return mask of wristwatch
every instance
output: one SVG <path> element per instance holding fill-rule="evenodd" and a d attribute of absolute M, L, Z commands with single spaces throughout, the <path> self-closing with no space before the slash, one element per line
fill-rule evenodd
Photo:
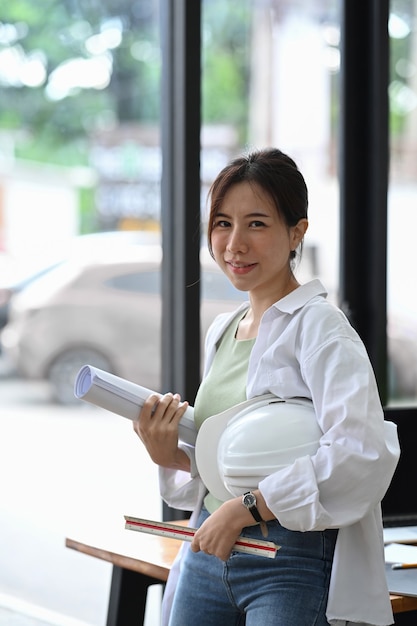
<path fill-rule="evenodd" d="M 257 503 L 256 496 L 250 491 L 243 493 L 242 500 L 242 504 L 249 510 L 256 522 L 260 524 L 262 534 L 265 538 L 268 534 L 268 531 L 266 523 L 262 518 L 256 506 Z"/>

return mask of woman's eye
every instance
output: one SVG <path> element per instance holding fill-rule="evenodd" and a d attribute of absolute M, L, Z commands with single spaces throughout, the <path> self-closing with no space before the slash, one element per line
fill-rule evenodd
<path fill-rule="evenodd" d="M 261 221 L 256 220 L 256 221 L 251 222 L 250 226 L 253 228 L 259 228 L 265 226 L 265 223 Z"/>
<path fill-rule="evenodd" d="M 230 227 L 230 222 L 229 222 L 226 220 L 218 220 L 215 224 L 215 226 L 225 228 Z"/>

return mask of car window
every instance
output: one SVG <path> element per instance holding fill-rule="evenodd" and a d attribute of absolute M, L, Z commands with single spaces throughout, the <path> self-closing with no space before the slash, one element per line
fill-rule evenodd
<path fill-rule="evenodd" d="M 242 302 L 247 299 L 245 293 L 235 289 L 222 273 L 207 271 L 202 272 L 202 292 L 201 296 L 203 300 L 229 300 Z"/>
<path fill-rule="evenodd" d="M 160 294 L 161 284 L 161 278 L 160 274 L 156 269 L 151 271 L 133 272 L 124 273 L 113 277 L 105 281 L 106 285 L 114 289 L 139 293 L 156 294 Z M 214 272 L 206 270 L 202 272 L 202 292 L 201 296 L 203 300 L 224 300 L 241 301 L 245 300 L 245 295 L 233 287 L 225 277 L 219 272 Z"/>
<path fill-rule="evenodd" d="M 115 289 L 134 292 L 152 294 L 160 294 L 160 273 L 156 269 L 151 271 L 135 272 L 127 273 L 112 277 L 105 282 L 106 285 Z"/>

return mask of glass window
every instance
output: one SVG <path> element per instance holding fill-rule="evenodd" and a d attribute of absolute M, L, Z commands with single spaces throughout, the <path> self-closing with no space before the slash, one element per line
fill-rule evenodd
<path fill-rule="evenodd" d="M 297 3 L 269 0 L 260 2 L 211 0 L 203 3 L 203 118 L 204 122 L 202 171 L 204 195 L 213 178 L 229 157 L 245 149 L 275 145 L 292 156 L 305 176 L 310 194 L 310 223 L 305 242 L 304 257 L 298 270 L 301 281 L 316 275 L 323 280 L 332 298 L 336 299 L 338 279 L 338 234 L 339 194 L 336 176 L 340 18 L 340 3 L 336 0 Z"/>
<path fill-rule="evenodd" d="M 417 224 L 417 21 L 417 3 L 412 0 L 391 0 L 389 27 L 391 49 L 389 94 L 390 108 L 390 180 L 388 202 L 388 261 L 387 268 L 388 312 L 389 385 L 391 403 L 415 403 L 417 399 L 417 303 L 414 286 L 414 269 L 416 261 L 415 235 Z"/>
<path fill-rule="evenodd" d="M 141 232 L 145 244 L 150 238 L 159 243 L 161 157 L 160 142 L 160 88 L 161 64 L 159 6 L 158 0 L 83 2 L 70 3 L 59 0 L 48 2 L 48 21 L 30 0 L 13 0 L 0 8 L 0 173 L 0 245 L 6 268 L 24 274 L 28 266 L 31 271 L 74 254 L 74 238 L 83 235 L 84 245 L 78 243 L 74 255 L 91 254 L 91 259 L 113 254 L 113 247 L 130 245 L 128 239 L 116 238 L 113 231 Z M 310 225 L 298 274 L 302 281 L 318 275 L 335 298 L 338 279 L 338 188 L 336 175 L 339 49 L 339 0 L 300 0 L 296 3 L 283 0 L 202 0 L 202 216 L 205 229 L 207 190 L 214 177 L 231 157 L 248 148 L 275 145 L 292 155 L 305 175 L 310 191 Z M 218 275 L 203 277 L 203 296 L 238 299 L 243 295 L 232 291 Z M 131 350 L 138 350 L 139 343 L 132 337 Z M 151 281 L 143 289 L 154 289 Z"/>
<path fill-rule="evenodd" d="M 152 271 L 147 271 L 131 273 L 123 273 L 113 277 L 105 283 L 113 288 L 125 291 L 129 291 L 138 293 L 155 294 L 160 294 L 160 273 L 157 269 Z"/>
<path fill-rule="evenodd" d="M 233 287 L 230 282 L 225 278 L 223 274 L 219 272 L 206 270 L 202 275 L 202 282 L 201 297 L 203 301 L 202 305 L 204 306 L 204 300 L 212 300 L 225 301 L 234 300 L 239 303 L 245 300 L 245 294 L 243 294 Z"/>

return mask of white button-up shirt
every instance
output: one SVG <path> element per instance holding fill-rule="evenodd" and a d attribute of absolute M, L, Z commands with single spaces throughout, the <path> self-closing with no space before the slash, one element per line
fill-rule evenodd
<path fill-rule="evenodd" d="M 387 626 L 394 623 L 385 575 L 381 513 L 380 503 L 391 481 L 399 456 L 399 447 L 395 424 L 385 422 L 374 375 L 363 343 L 342 312 L 326 300 L 326 293 L 319 280 L 314 280 L 296 289 L 273 305 L 264 313 L 249 361 L 247 388 L 247 399 L 267 393 L 283 398 L 306 397 L 313 401 L 318 422 L 323 433 L 317 453 L 313 457 L 306 456 L 262 480 L 258 486 L 268 507 L 284 527 L 297 531 L 315 531 L 333 528 L 339 529 L 330 584 L 327 619 L 334 626 L 343 626 L 350 622 L 376 626 Z M 205 491 L 196 469 L 193 448 L 186 446 L 186 451 L 191 460 L 192 474 L 160 468 L 161 494 L 168 504 L 177 508 L 198 511 Z M 206 334 L 206 373 L 210 367 L 216 350 L 216 344 L 230 321 L 248 304 L 244 303 L 235 313 L 219 315 Z"/>

